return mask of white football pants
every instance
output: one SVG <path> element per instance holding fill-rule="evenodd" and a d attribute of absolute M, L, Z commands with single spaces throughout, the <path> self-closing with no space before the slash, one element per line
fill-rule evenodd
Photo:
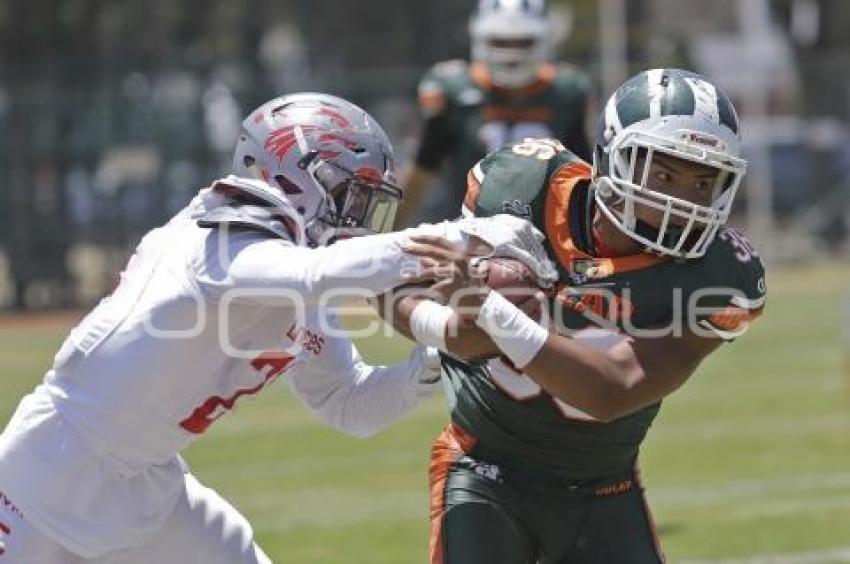
<path fill-rule="evenodd" d="M 155 562 L 159 564 L 202 562 L 206 564 L 272 564 L 270 560 L 254 542 L 252 528 L 244 516 L 213 490 L 202 485 L 191 474 L 186 473 L 186 495 L 176 506 L 174 513 L 157 535 L 145 545 L 114 551 L 94 559 L 86 559 L 75 555 L 53 540 L 43 535 L 26 521 L 25 517 L 10 504 L 0 504 L 0 564 L 149 564 Z"/>

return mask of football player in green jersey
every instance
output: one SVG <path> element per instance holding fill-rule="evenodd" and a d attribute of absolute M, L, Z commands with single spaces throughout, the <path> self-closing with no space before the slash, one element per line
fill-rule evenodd
<path fill-rule="evenodd" d="M 585 131 L 586 109 L 589 102 L 590 82 L 585 74 L 571 65 L 550 63 L 556 31 L 553 20 L 547 11 L 546 0 L 481 0 L 470 21 L 472 48 L 472 64 L 459 60 L 442 62 L 433 67 L 422 79 L 419 88 L 419 99 L 424 123 L 414 163 L 401 184 L 406 187 L 399 223 L 403 225 L 411 221 L 426 198 L 426 194 L 442 164 L 446 162 L 448 168 L 438 203 L 424 212 L 427 220 L 443 219 L 446 213 L 455 213 L 463 197 L 466 173 L 484 155 L 507 143 L 530 137 L 553 137 L 562 141 L 582 158 L 589 158 L 589 146 Z"/>
<path fill-rule="evenodd" d="M 638 450 L 665 397 L 684 384 L 705 357 L 742 333 L 762 310 L 765 298 L 764 271 L 756 250 L 739 232 L 724 226 L 747 164 L 740 157 L 738 121 L 730 100 L 708 79 L 684 70 L 656 69 L 640 73 L 623 84 L 608 101 L 599 122 L 592 168 L 555 140 L 531 139 L 509 145 L 485 157 L 472 171 L 463 213 L 481 215 L 512 213 L 528 218 L 542 233 L 559 274 L 543 324 L 533 320 L 507 299 L 483 285 L 483 277 L 471 274 L 480 261 L 469 251 L 432 238 L 419 238 L 409 250 L 431 269 L 454 272 L 431 287 L 448 306 L 409 296 L 395 302 L 396 327 L 419 340 L 437 344 L 443 352 L 443 372 L 451 409 L 451 423 L 433 446 L 431 469 L 432 564 L 656 563 L 664 561 L 637 471 Z"/>

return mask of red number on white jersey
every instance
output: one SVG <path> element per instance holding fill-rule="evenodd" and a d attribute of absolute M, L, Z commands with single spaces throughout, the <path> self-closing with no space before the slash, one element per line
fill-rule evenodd
<path fill-rule="evenodd" d="M 258 393 L 270 382 L 277 378 L 295 358 L 282 353 L 265 353 L 251 362 L 252 367 L 261 373 L 268 369 L 262 382 L 251 388 L 243 388 L 226 398 L 215 396 L 209 398 L 188 417 L 180 422 L 180 426 L 191 433 L 198 434 L 204 433 L 212 423 L 227 411 L 232 409 L 239 398 L 245 395 L 252 395 Z"/>

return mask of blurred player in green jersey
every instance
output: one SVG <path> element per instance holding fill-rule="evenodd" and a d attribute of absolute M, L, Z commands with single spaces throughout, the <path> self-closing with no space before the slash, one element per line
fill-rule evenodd
<path fill-rule="evenodd" d="M 422 79 L 419 88 L 419 99 L 424 122 L 414 163 L 401 183 L 405 187 L 404 202 L 399 221 L 400 226 L 409 223 L 418 214 L 420 219 L 439 220 L 456 211 L 463 197 L 466 173 L 482 156 L 506 143 L 530 137 L 556 137 L 583 158 L 590 158 L 585 128 L 586 110 L 589 102 L 590 82 L 586 75 L 571 65 L 550 63 L 556 32 L 554 19 L 548 13 L 545 0 L 481 0 L 470 21 L 472 52 L 471 63 L 455 60 L 438 63 Z M 435 177 L 445 163 L 444 186 L 436 186 Z"/>
<path fill-rule="evenodd" d="M 707 355 L 742 334 L 762 310 L 765 298 L 764 271 L 756 250 L 741 233 L 724 226 L 747 164 L 741 158 L 738 120 L 730 100 L 707 78 L 677 69 L 653 69 L 636 75 L 621 86 L 609 100 L 598 123 L 593 168 L 554 139 L 529 139 L 508 145 L 488 155 L 471 170 L 463 213 L 481 216 L 508 213 L 525 217 L 541 232 L 559 275 L 540 324 L 470 273 L 478 262 L 469 250 L 434 238 L 420 238 L 409 251 L 433 268 L 445 267 L 455 274 L 431 287 L 452 307 L 410 296 L 396 302 L 396 326 L 419 340 L 431 341 L 443 351 L 443 369 L 452 421 L 433 447 L 431 469 L 432 564 L 491 564 L 658 563 L 663 558 L 637 470 L 638 450 L 664 399 L 688 379 Z"/>

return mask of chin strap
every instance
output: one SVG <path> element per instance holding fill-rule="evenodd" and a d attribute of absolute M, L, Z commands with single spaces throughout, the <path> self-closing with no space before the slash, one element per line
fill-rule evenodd
<path fill-rule="evenodd" d="M 658 229 L 636 218 L 634 230 L 640 236 L 653 241 L 657 241 L 659 233 Z M 672 226 L 668 226 L 665 235 L 659 243 L 668 248 L 672 248 L 676 246 L 682 234 L 682 229 Z M 658 251 L 651 249 L 647 247 L 647 251 L 658 254 Z"/>

